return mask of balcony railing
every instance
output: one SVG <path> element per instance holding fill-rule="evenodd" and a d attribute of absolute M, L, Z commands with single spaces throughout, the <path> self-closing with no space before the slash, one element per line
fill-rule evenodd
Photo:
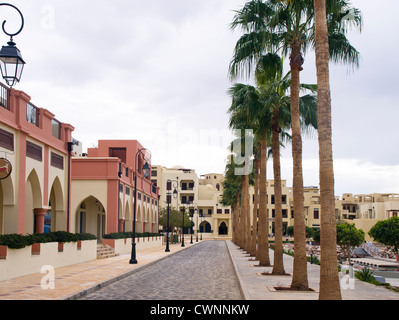
<path fill-rule="evenodd" d="M 8 100 L 9 94 L 9 90 L 6 86 L 1 83 L 0 84 L 0 106 L 8 110 L 10 110 L 9 99 Z"/>

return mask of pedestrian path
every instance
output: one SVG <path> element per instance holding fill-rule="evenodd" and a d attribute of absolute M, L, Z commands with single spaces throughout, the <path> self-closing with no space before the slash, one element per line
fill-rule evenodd
<path fill-rule="evenodd" d="M 195 242 L 191 244 L 187 241 L 185 247 L 181 247 L 181 244 L 170 244 L 170 252 L 165 252 L 165 246 L 138 251 L 137 255 L 138 265 L 129 265 L 130 255 L 125 255 L 54 269 L 54 283 L 41 283 L 46 275 L 39 273 L 16 278 L 0 282 L 0 300 L 70 300 L 78 298 L 116 281 L 170 256 L 182 250 L 187 250 L 201 242 Z M 239 281 L 242 294 L 244 300 L 317 300 L 319 284 L 319 266 L 312 264 L 308 264 L 308 274 L 309 286 L 314 291 L 304 292 L 281 291 L 274 288 L 290 286 L 291 281 L 293 260 L 292 256 L 284 255 L 284 265 L 287 275 L 279 276 L 261 275 L 271 272 L 272 267 L 259 267 L 257 262 L 230 240 L 219 240 L 225 241 Z M 390 290 L 363 282 L 356 279 L 351 279 L 346 275 L 342 273 L 341 278 L 343 300 L 399 300 L 399 294 Z M 271 265 L 273 262 L 273 251 L 270 251 Z M 51 284 L 54 288 L 45 288 Z"/>
<path fill-rule="evenodd" d="M 271 274 L 273 267 L 259 267 L 259 262 L 252 259 L 247 253 L 242 250 L 231 241 L 226 241 L 241 285 L 242 292 L 245 300 L 318 300 L 320 272 L 320 266 L 308 263 L 308 279 L 309 287 L 314 291 L 304 292 L 302 291 L 296 292 L 284 290 L 276 290 L 275 287 L 289 287 L 292 281 L 293 263 L 293 257 L 288 255 L 284 255 L 284 264 L 285 272 L 290 275 L 277 276 L 260 274 Z M 342 300 L 399 300 L 399 293 L 393 291 L 383 287 L 371 284 L 352 278 L 341 271 L 340 276 Z M 274 251 L 270 250 L 270 260 L 272 266 Z"/>
<path fill-rule="evenodd" d="M 136 251 L 138 264 L 129 264 L 131 256 L 127 254 L 105 259 L 100 259 L 80 264 L 57 268 L 54 271 L 53 289 L 50 287 L 48 282 L 43 286 L 42 281 L 46 275 L 41 273 L 28 275 L 0 282 L 0 300 L 63 300 L 74 299 L 97 290 L 102 287 L 108 285 L 160 260 L 170 256 L 197 243 L 187 244 L 183 247 L 179 244 L 170 244 L 170 252 L 165 252 L 165 246 Z"/>

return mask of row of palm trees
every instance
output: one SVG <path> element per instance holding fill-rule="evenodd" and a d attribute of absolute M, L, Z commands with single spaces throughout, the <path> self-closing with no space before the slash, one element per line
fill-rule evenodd
<path fill-rule="evenodd" d="M 267 204 L 267 159 L 272 157 L 273 163 L 275 206 L 275 242 L 273 274 L 284 274 L 282 238 L 282 221 L 280 147 L 290 140 L 292 147 L 293 168 L 294 260 L 291 288 L 298 290 L 309 290 L 307 271 L 302 162 L 302 134 L 307 131 L 317 130 L 319 143 L 319 170 L 321 205 L 321 246 L 320 299 L 342 299 L 337 268 L 333 158 L 332 151 L 331 99 L 330 95 L 329 68 L 330 60 L 355 66 L 359 65 L 359 54 L 346 37 L 348 30 L 362 27 L 361 13 L 345 0 L 250 0 L 236 13 L 231 25 L 231 29 L 239 29 L 244 33 L 237 42 L 229 70 L 232 81 L 242 78 L 254 78 L 254 85 L 235 83 L 230 89 L 231 105 L 228 111 L 230 118 L 229 128 L 243 131 L 249 128 L 253 130 L 254 151 L 251 158 L 246 157 L 246 164 L 253 163 L 254 170 L 249 170 L 240 176 L 236 174 L 237 164 L 232 161 L 226 167 L 223 202 L 233 208 L 233 241 L 256 258 L 261 266 L 270 266 L 268 235 Z M 304 55 L 313 48 L 316 56 L 317 84 L 301 84 L 300 73 L 303 69 Z M 248 189 L 250 184 L 254 185 L 254 207 L 251 224 Z M 284 74 L 284 60 L 288 56 L 290 71 Z M 244 144 L 248 136 L 237 136 L 238 141 Z"/>

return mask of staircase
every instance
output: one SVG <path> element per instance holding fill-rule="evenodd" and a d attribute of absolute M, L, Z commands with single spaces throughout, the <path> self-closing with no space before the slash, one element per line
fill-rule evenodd
<path fill-rule="evenodd" d="M 116 254 L 114 248 L 111 247 L 107 245 L 101 244 L 97 244 L 97 259 L 107 259 L 107 258 L 119 256 L 119 254 Z"/>

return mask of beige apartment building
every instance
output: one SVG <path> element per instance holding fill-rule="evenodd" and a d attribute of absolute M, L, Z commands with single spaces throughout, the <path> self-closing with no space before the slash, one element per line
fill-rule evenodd
<path fill-rule="evenodd" d="M 168 168 L 158 165 L 152 165 L 151 181 L 159 188 L 159 207 L 167 208 L 167 194 L 168 180 L 171 180 L 171 186 L 172 190 L 177 189 L 178 195 L 177 199 L 172 197 L 170 206 L 176 208 L 181 211 L 188 206 L 194 225 L 193 231 L 195 235 L 201 233 L 204 238 L 223 236 L 231 237 L 232 229 L 231 208 L 222 206 L 220 202 L 223 190 L 223 183 L 224 175 L 213 173 L 200 176 L 194 170 L 181 167 Z"/>
<path fill-rule="evenodd" d="M 171 206 L 182 210 L 183 206 L 187 206 L 186 202 L 190 202 L 190 211 L 193 216 L 194 228 L 194 233 L 200 232 L 209 237 L 224 235 L 231 236 L 232 228 L 231 207 L 224 207 L 220 204 L 223 191 L 223 174 L 212 173 L 198 176 L 195 170 L 181 167 L 168 168 L 161 166 L 152 166 L 152 180 L 160 189 L 160 196 L 159 203 L 160 207 L 166 207 L 167 181 L 172 179 L 178 187 L 178 199 L 172 199 Z M 354 195 L 346 192 L 342 197 L 336 196 L 335 207 L 337 222 L 347 222 L 354 223 L 357 228 L 362 230 L 366 233 L 366 240 L 371 240 L 367 235 L 367 233 L 377 221 L 388 219 L 394 216 L 398 216 L 399 210 L 399 194 L 390 193 L 384 194 Z M 318 186 L 304 186 L 304 195 L 305 221 L 307 227 L 314 228 L 320 228 L 321 207 L 320 200 L 320 191 Z M 282 202 L 283 234 L 286 234 L 287 228 L 294 225 L 293 194 L 293 188 L 288 186 L 286 180 L 282 180 Z M 271 237 L 274 233 L 275 209 L 274 180 L 267 180 L 267 205 L 269 228 L 268 232 Z M 252 222 L 254 203 L 254 187 L 250 187 L 250 214 Z"/>
<path fill-rule="evenodd" d="M 349 193 L 345 193 L 340 200 L 337 201 L 341 210 L 338 219 L 342 221 L 350 222 L 355 224 L 356 228 L 361 229 L 366 233 L 366 240 L 372 240 L 367 236 L 367 232 L 379 221 L 388 219 L 394 216 L 398 216 L 399 210 L 399 194 L 393 193 L 382 193 L 364 194 L 354 195 Z"/>
<path fill-rule="evenodd" d="M 319 188 L 314 186 L 304 187 L 304 196 L 305 222 L 307 227 L 320 228 L 320 216 L 321 212 L 320 205 L 320 197 Z M 287 228 L 294 225 L 294 221 L 293 188 L 287 186 L 286 180 L 282 180 L 281 184 L 282 186 L 282 207 L 283 229 L 283 234 L 286 234 Z M 274 233 L 275 207 L 274 184 L 274 180 L 267 180 L 267 207 L 269 227 L 268 233 L 271 237 Z M 254 205 L 254 188 L 250 186 L 250 197 L 251 201 L 250 206 L 251 218 Z M 339 205 L 337 202 L 336 211 L 338 215 L 339 210 Z"/>

